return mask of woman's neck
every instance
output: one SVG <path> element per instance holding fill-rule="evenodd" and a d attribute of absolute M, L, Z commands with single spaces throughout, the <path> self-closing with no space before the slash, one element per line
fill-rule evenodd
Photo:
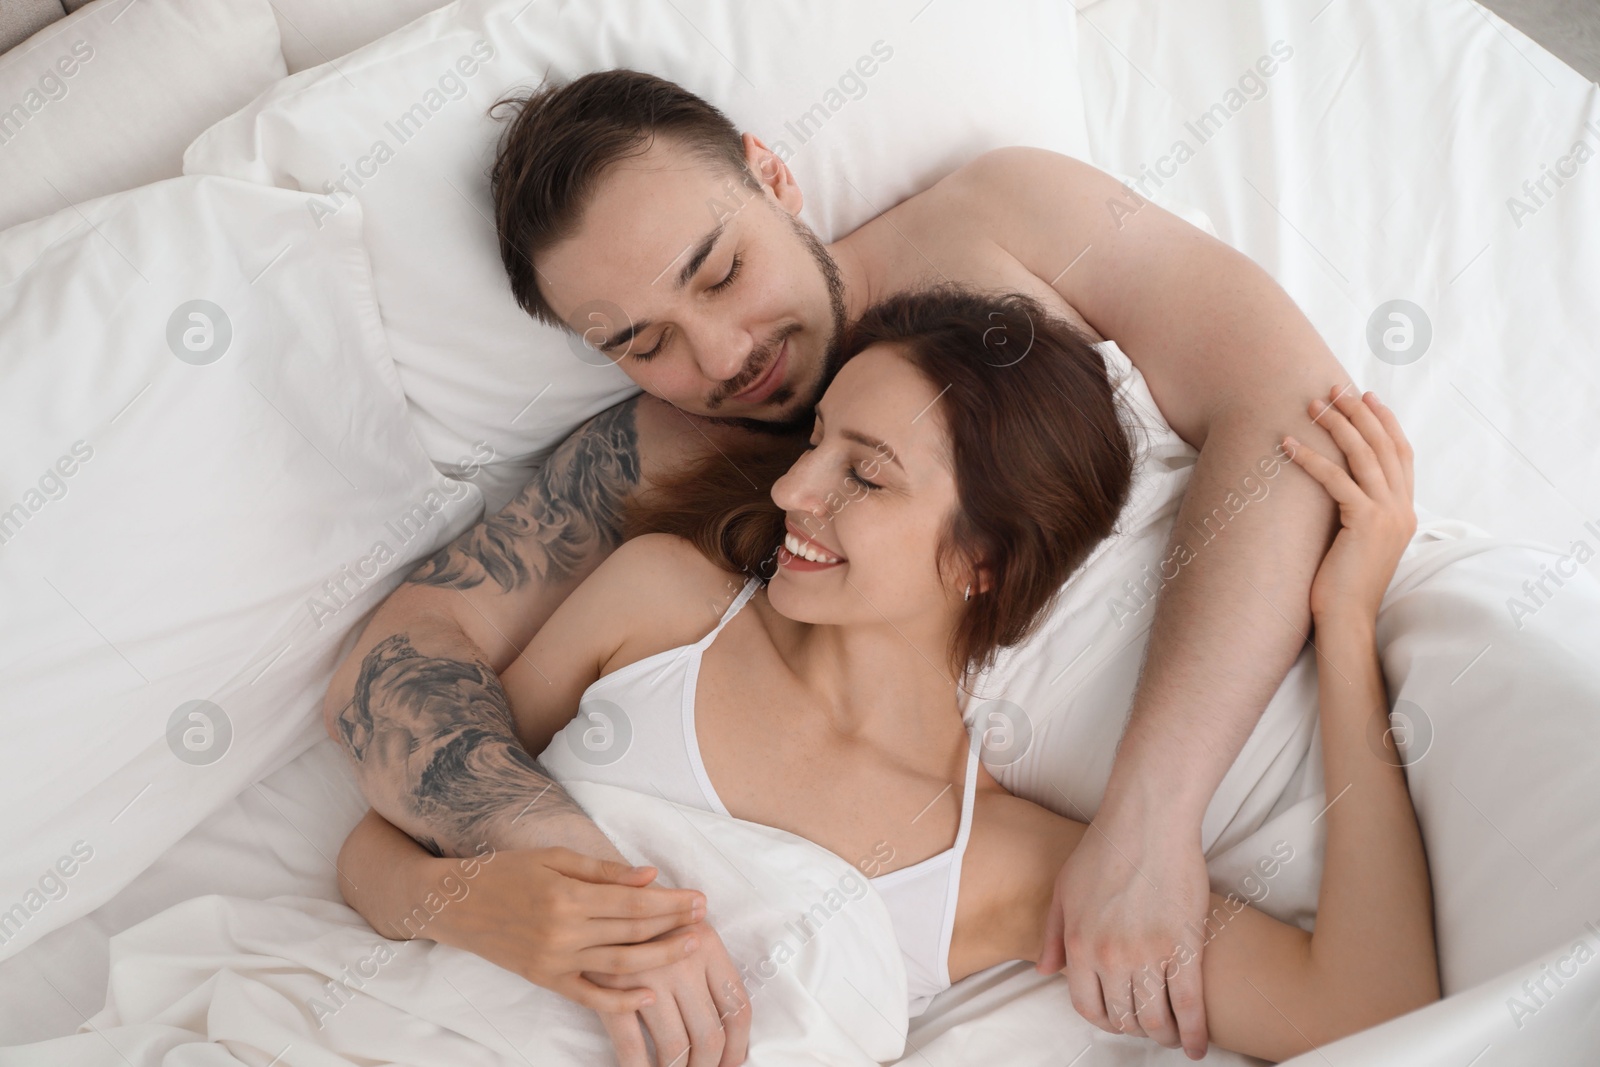
<path fill-rule="evenodd" d="M 958 687 L 947 664 L 949 635 L 890 623 L 837 625 L 800 623 L 785 618 L 766 605 L 767 612 L 783 621 L 772 631 L 781 657 L 841 733 L 865 738 L 876 735 L 894 739 L 900 748 L 907 736 L 921 736 L 929 725 L 959 722 Z"/>

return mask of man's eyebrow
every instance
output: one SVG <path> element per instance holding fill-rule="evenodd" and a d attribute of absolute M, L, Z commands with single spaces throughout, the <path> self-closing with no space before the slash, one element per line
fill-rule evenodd
<path fill-rule="evenodd" d="M 680 289 L 684 287 L 706 261 L 725 229 L 725 224 L 718 224 L 715 228 L 703 237 L 695 247 L 688 260 L 677 276 L 676 287 Z"/>
<path fill-rule="evenodd" d="M 725 224 L 719 224 L 698 242 L 676 280 L 676 287 L 682 289 L 703 265 L 725 231 Z M 598 347 L 600 351 L 608 352 L 630 342 L 639 334 L 652 325 L 652 320 L 644 320 L 633 324 L 613 335 Z"/>
<path fill-rule="evenodd" d="M 631 324 L 608 339 L 598 347 L 598 351 L 607 352 L 630 342 L 640 333 L 652 325 L 651 319 Z"/>

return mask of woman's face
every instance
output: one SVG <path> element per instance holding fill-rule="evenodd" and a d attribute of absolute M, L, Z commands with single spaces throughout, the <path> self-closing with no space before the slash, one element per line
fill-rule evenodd
<path fill-rule="evenodd" d="M 930 624 L 947 625 L 960 610 L 966 578 L 953 573 L 941 584 L 936 565 L 937 542 L 957 504 L 957 491 L 950 465 L 945 423 L 936 404 L 940 393 L 891 344 L 868 348 L 845 363 L 818 403 L 809 448 L 773 486 L 772 498 L 785 512 L 788 533 L 768 589 L 770 604 L 786 617 L 803 622 L 832 624 L 871 623 L 926 629 Z M 816 563 L 791 553 L 796 546 L 820 558 Z"/>

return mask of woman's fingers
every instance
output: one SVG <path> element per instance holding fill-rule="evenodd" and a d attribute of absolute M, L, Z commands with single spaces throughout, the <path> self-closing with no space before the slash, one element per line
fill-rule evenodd
<path fill-rule="evenodd" d="M 602 1013 L 600 1018 L 612 1041 L 620 1067 L 651 1067 L 638 1015 L 633 1013 Z"/>
<path fill-rule="evenodd" d="M 1345 471 L 1336 464 L 1291 436 L 1285 436 L 1284 445 L 1290 449 L 1290 459 L 1318 481 L 1335 501 L 1342 506 L 1356 506 L 1367 500 L 1366 496 Z"/>
<path fill-rule="evenodd" d="M 1413 498 L 1414 456 L 1413 450 L 1392 410 L 1379 399 L 1376 394 L 1368 392 L 1365 398 L 1372 406 L 1376 416 L 1393 443 L 1395 453 L 1403 475 L 1403 483 L 1407 499 Z"/>
<path fill-rule="evenodd" d="M 723 1026 L 709 988 L 703 985 L 681 989 L 676 996 L 680 1016 L 687 1032 L 691 1050 L 686 1067 L 719 1067 L 726 1040 Z"/>
<path fill-rule="evenodd" d="M 1200 957 L 1192 959 L 1192 966 L 1182 964 L 1175 975 L 1168 976 L 1167 987 L 1168 1000 L 1181 1036 L 1186 1054 L 1192 1059 L 1200 1059 L 1205 1055 L 1209 1039 L 1202 994 L 1202 979 Z"/>
<path fill-rule="evenodd" d="M 648 1030 L 655 1047 L 660 1067 L 683 1067 L 687 1063 L 691 1047 L 685 1025 L 676 1002 L 669 992 L 664 999 L 640 1011 L 639 1016 Z"/>
<path fill-rule="evenodd" d="M 1106 974 L 1100 974 L 1100 985 L 1105 994 L 1105 1005 L 1114 1031 L 1130 1036 L 1147 1037 L 1135 1010 L 1131 978 L 1116 979 Z"/>
<path fill-rule="evenodd" d="M 594 947 L 642 945 L 680 928 L 693 925 L 695 921 L 680 915 L 668 915 L 660 917 L 641 919 L 603 918 L 589 918 L 582 928 L 582 940 L 585 945 Z M 585 970 L 607 970 L 585 966 Z"/>
<path fill-rule="evenodd" d="M 1072 1004 L 1079 1015 L 1100 1029 L 1113 1033 L 1118 1032 L 1107 1012 L 1098 974 L 1090 967 L 1073 965 L 1069 952 L 1069 959 L 1064 971 Z"/>
<path fill-rule="evenodd" d="M 1134 1008 L 1138 1023 L 1148 1036 L 1164 1047 L 1175 1048 L 1181 1044 L 1179 1030 L 1169 1004 L 1166 985 L 1165 981 L 1153 990 L 1139 988 L 1140 983 L 1135 983 L 1135 999 Z"/>
<path fill-rule="evenodd" d="M 676 920 L 656 933 L 698 921 L 704 917 L 705 907 L 703 895 L 695 890 L 666 888 L 653 886 L 639 887 L 596 884 L 584 886 L 582 893 L 583 904 L 588 915 L 596 919 L 615 919 Z"/>
<path fill-rule="evenodd" d="M 649 988 L 625 989 L 611 989 L 597 985 L 580 974 L 571 976 L 571 982 L 556 990 L 571 1000 L 600 1014 L 632 1014 L 648 1006 L 655 999 L 655 995 Z"/>
<path fill-rule="evenodd" d="M 691 932 L 680 936 L 637 944 L 600 942 L 576 953 L 580 971 L 622 976 L 652 970 L 676 963 L 694 951 L 698 944 Z"/>
<path fill-rule="evenodd" d="M 741 976 L 730 960 L 717 959 L 708 966 L 706 976 L 708 984 L 724 1033 L 724 1047 L 719 1067 L 734 1067 L 744 1063 L 748 1055 L 750 1025 L 753 1013 L 750 996 Z"/>
<path fill-rule="evenodd" d="M 1060 904 L 1060 879 L 1058 878 L 1050 906 L 1047 912 L 1043 941 L 1035 968 L 1039 973 L 1046 974 L 1062 971 L 1068 965 L 1064 945 L 1064 921 Z"/>
<path fill-rule="evenodd" d="M 1312 401 L 1308 406 L 1314 421 L 1329 433 L 1346 458 L 1350 473 L 1357 485 L 1369 496 L 1380 496 L 1387 481 L 1383 469 L 1374 451 L 1343 410 L 1342 405 L 1348 406 L 1348 401 L 1342 396 L 1338 402 Z"/>
<path fill-rule="evenodd" d="M 1348 418 L 1377 458 L 1387 486 L 1397 491 L 1403 483 L 1403 477 L 1395 445 L 1389 433 L 1373 409 L 1371 402 L 1376 396 L 1372 393 L 1359 394 L 1352 388 L 1335 399 L 1338 409 Z"/>

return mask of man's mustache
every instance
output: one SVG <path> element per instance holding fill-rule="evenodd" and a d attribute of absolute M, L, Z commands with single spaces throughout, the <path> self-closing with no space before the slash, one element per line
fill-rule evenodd
<path fill-rule="evenodd" d="M 802 328 L 797 322 L 781 330 L 765 343 L 753 349 L 746 362 L 746 372 L 729 381 L 708 406 L 714 408 L 729 398 L 743 391 L 765 374 L 784 342 Z"/>

